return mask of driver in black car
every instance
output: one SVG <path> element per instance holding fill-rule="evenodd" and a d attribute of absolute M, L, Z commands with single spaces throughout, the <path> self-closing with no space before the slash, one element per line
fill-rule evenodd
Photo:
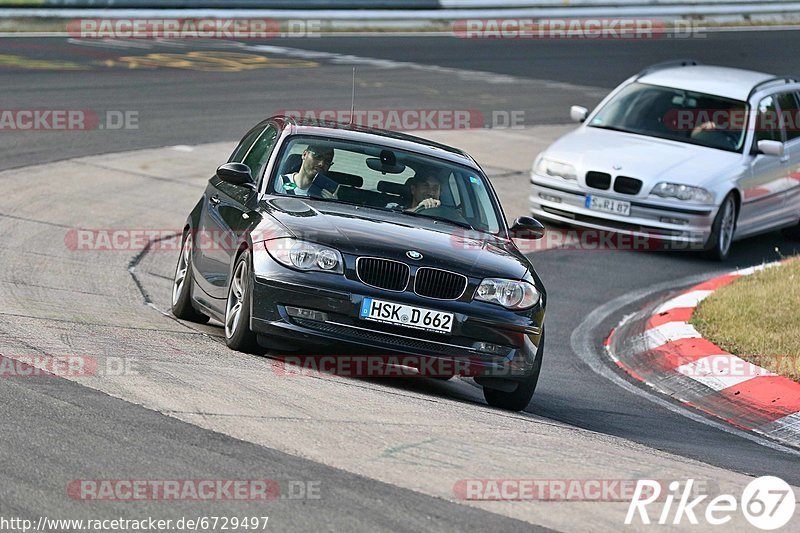
<path fill-rule="evenodd" d="M 419 173 L 411 178 L 408 183 L 410 187 L 412 198 L 411 202 L 407 209 L 410 211 L 419 211 L 423 209 L 431 209 L 441 206 L 440 198 L 441 182 L 433 173 Z"/>

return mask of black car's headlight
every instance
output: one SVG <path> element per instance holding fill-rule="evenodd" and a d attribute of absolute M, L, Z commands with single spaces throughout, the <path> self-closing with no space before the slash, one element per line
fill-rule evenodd
<path fill-rule="evenodd" d="M 343 259 L 339 251 L 329 247 L 292 238 L 281 238 L 265 241 L 265 246 L 271 257 L 285 266 L 304 271 L 317 271 L 339 273 L 343 273 Z"/>
<path fill-rule="evenodd" d="M 536 304 L 539 300 L 540 294 L 533 284 L 525 281 L 511 280 L 491 278 L 487 278 L 482 281 L 477 290 L 475 295 L 475 299 L 501 305 L 506 308 L 514 310 L 521 310 L 529 308 Z"/>

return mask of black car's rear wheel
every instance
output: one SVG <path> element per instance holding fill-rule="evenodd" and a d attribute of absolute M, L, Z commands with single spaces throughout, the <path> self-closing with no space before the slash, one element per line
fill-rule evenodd
<path fill-rule="evenodd" d="M 252 353 L 260 352 L 256 335 L 250 328 L 250 315 L 252 292 L 252 287 L 250 271 L 250 250 L 244 250 L 239 256 L 234 267 L 229 287 L 224 320 L 225 338 L 227 346 L 234 350 Z"/>
<path fill-rule="evenodd" d="M 193 277 L 191 265 L 192 252 L 193 248 L 193 239 L 192 232 L 188 231 L 184 236 L 179 258 L 177 264 L 173 283 L 172 300 L 172 311 L 175 316 L 180 319 L 187 320 L 199 323 L 204 323 L 208 321 L 209 317 L 197 311 L 193 306 L 191 300 L 191 293 L 193 282 Z"/>
<path fill-rule="evenodd" d="M 515 389 L 509 392 L 484 386 L 483 388 L 484 396 L 488 404 L 494 407 L 514 411 L 521 411 L 529 404 L 537 386 L 541 368 L 544 349 L 544 332 L 543 330 L 537 350 L 536 357 L 532 374 L 523 381 L 518 381 Z"/>
<path fill-rule="evenodd" d="M 733 239 L 736 223 L 737 212 L 736 211 L 736 203 L 733 194 L 728 194 L 725 198 L 713 222 L 711 234 L 706 244 L 706 254 L 711 258 L 720 261 L 724 261 L 728 257 Z"/>

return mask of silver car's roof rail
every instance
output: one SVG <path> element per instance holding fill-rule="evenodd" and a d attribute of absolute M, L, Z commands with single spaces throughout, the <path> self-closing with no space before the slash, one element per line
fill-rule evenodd
<path fill-rule="evenodd" d="M 696 66 L 700 64 L 698 61 L 691 59 L 681 59 L 677 60 L 672 60 L 658 63 L 647 67 L 637 74 L 637 79 L 647 74 L 660 70 L 670 68 L 692 66 Z"/>
<path fill-rule="evenodd" d="M 749 92 L 746 100 L 749 101 L 752 96 L 765 85 L 781 82 L 787 84 L 791 83 L 795 83 L 798 81 L 797 78 L 790 76 L 776 76 L 764 80 L 757 83 L 753 86 Z"/>

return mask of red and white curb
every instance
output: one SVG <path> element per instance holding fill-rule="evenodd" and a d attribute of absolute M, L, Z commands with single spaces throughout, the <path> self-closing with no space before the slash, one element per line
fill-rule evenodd
<path fill-rule="evenodd" d="M 800 384 L 755 365 L 725 351 L 701 336 L 689 322 L 697 305 L 714 291 L 740 277 L 780 263 L 773 263 L 730 273 L 699 284 L 664 302 L 651 305 L 639 312 L 625 318 L 611 333 L 605 342 L 607 352 L 617 366 L 639 381 L 687 405 L 724 420 L 740 428 L 762 434 L 789 445 L 800 447 Z"/>

